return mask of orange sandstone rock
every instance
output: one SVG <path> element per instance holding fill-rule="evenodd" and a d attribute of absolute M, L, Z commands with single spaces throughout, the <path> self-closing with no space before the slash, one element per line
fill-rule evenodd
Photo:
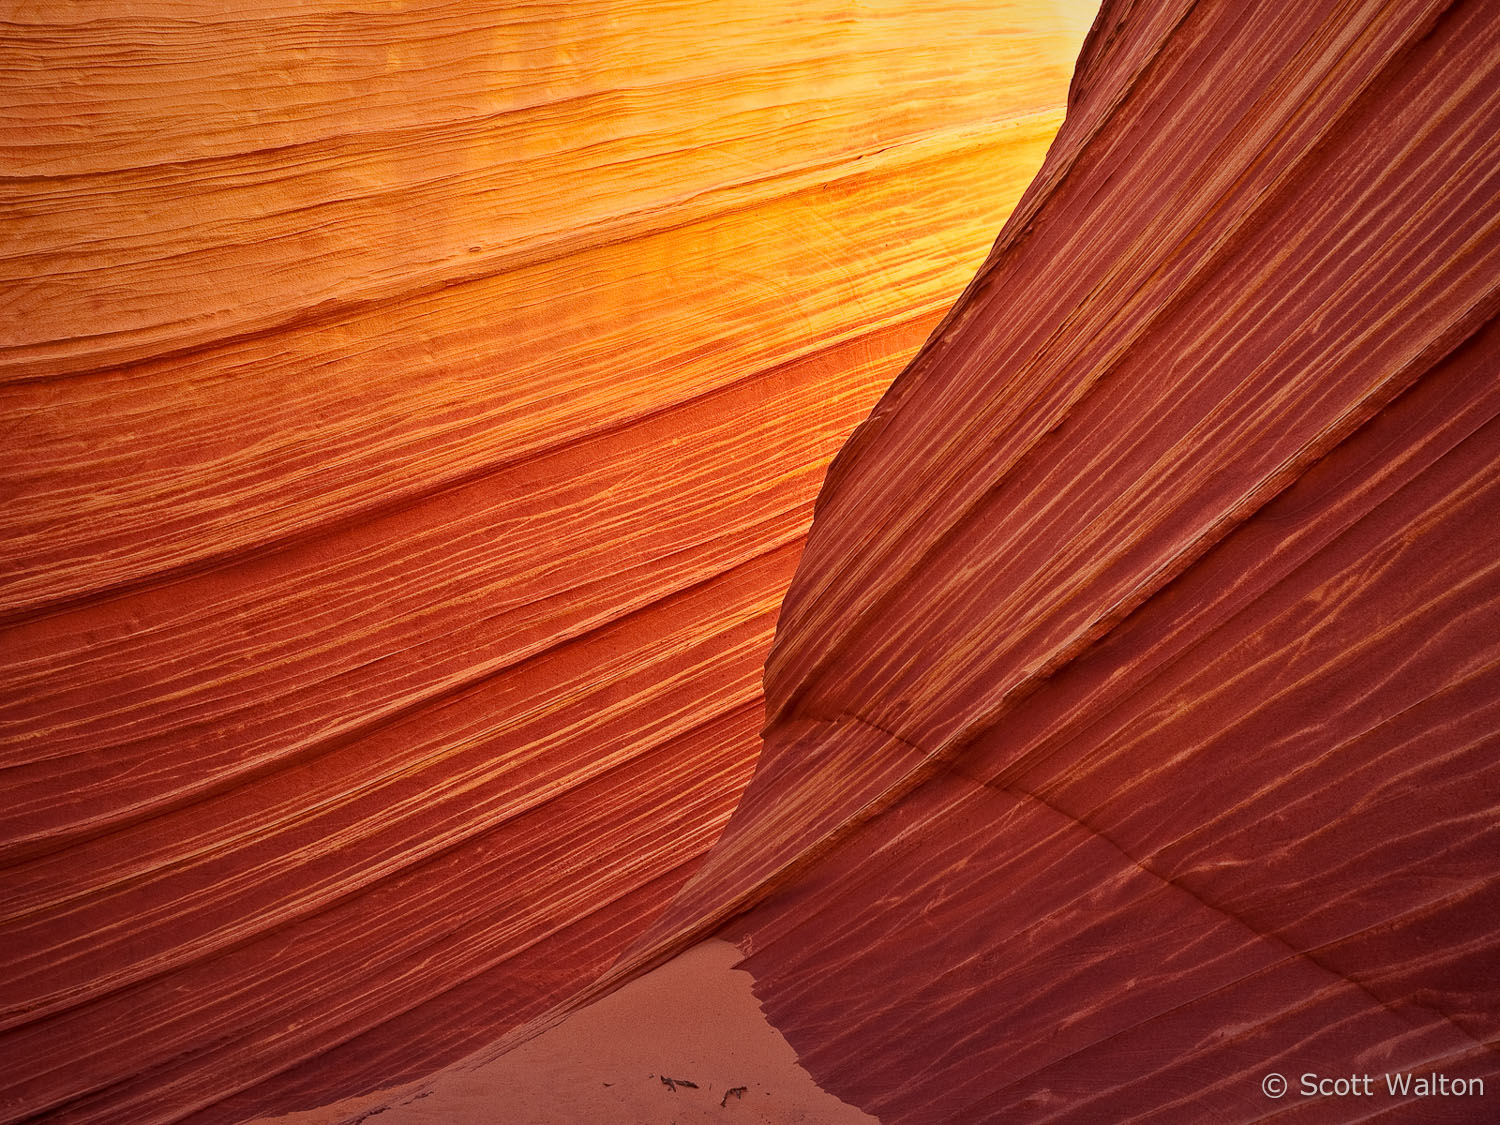
<path fill-rule="evenodd" d="M 601 973 L 669 900 L 718 834 L 752 768 L 762 716 L 760 670 L 826 461 L 957 293 L 1035 168 L 1060 120 L 1077 19 L 1049 4 L 585 3 L 541 8 L 490 3 L 156 3 L 15 4 L 4 14 L 0 402 L 5 427 L 0 724 L 0 1118 L 81 1121 L 231 1120 L 401 1081 L 549 1008 Z"/>

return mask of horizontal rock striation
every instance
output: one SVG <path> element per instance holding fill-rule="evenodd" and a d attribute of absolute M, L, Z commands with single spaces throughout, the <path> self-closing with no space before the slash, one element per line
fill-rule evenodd
<path fill-rule="evenodd" d="M 768 663 L 766 751 L 730 827 L 641 949 L 734 922 L 766 1010 L 822 1084 L 888 1122 L 1172 1120 L 1486 1120 L 1475 1100 L 1388 1094 L 1385 1072 L 1484 1079 L 1491 1101 L 1500 1091 L 1500 329 L 1500 16 L 1484 2 L 1295 5 L 1111 0 L 1084 46 L 1065 124 L 1046 162 L 968 292 L 840 454 L 829 474 Z M 1378 1097 L 1307 1098 L 1300 1076 L 1374 1075 Z M 1267 1098 L 1262 1076 L 1288 1075 L 1290 1095 Z"/>
<path fill-rule="evenodd" d="M 13 4 L 0 37 L 4 330 L 0 337 L 4 566 L 0 584 L 0 1121 L 233 1121 L 403 1081 L 553 1007 L 599 975 L 671 899 L 717 836 L 752 771 L 763 714 L 760 672 L 827 460 L 951 302 L 1037 166 L 1060 120 L 1077 20 L 1049 4 L 585 3 L 543 8 L 485 3 Z"/>

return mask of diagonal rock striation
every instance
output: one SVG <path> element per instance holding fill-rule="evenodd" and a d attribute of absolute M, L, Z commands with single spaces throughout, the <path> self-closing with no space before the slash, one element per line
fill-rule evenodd
<path fill-rule="evenodd" d="M 768 664 L 766 750 L 726 834 L 640 948 L 660 948 L 731 922 L 768 1013 L 827 1089 L 892 1123 L 1039 1120 L 1487 1120 L 1481 1100 L 1388 1092 L 1384 1074 L 1443 1074 L 1500 1093 L 1500 539 L 1500 146 L 1500 18 L 1484 3 L 1253 4 L 1106 3 L 1081 57 L 1066 122 L 1043 168 L 965 295 L 831 467 Z M 1300 1076 L 1373 1075 L 1371 1097 L 1306 1095 Z M 1273 1072 L 1291 1078 L 1285 1101 L 1266 1096 L 1260 1079 Z"/>

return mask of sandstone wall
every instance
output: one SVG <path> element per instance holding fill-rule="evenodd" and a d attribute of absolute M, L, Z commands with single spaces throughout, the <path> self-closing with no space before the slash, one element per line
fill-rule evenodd
<path fill-rule="evenodd" d="M 1371 1098 L 1302 1099 L 1300 1075 L 1403 1072 L 1482 1078 L 1500 1093 L 1500 452 L 1500 17 L 1488 3 L 1263 4 L 1119 0 L 1106 5 L 1082 58 L 1068 119 L 1037 178 L 965 297 L 834 462 L 767 667 L 768 746 L 742 805 L 713 853 L 641 948 L 688 938 L 762 902 L 734 926 L 769 1015 L 829 1090 L 892 1123 L 1045 1120 L 1487 1120 L 1476 1099 Z M 1261 1078 L 1288 1075 L 1294 1096 L 1267 1099 Z"/>
<path fill-rule="evenodd" d="M 762 663 L 826 462 L 970 277 L 1056 130 L 1081 28 L 1047 4 L 595 0 L 555 6 L 459 2 L 272 3 L 105 2 L 5 5 L 0 90 L 3 479 L 0 710 L 0 1117 L 79 1121 L 228 1120 L 409 1078 L 565 998 L 599 974 L 675 893 L 733 809 L 759 750 Z"/>

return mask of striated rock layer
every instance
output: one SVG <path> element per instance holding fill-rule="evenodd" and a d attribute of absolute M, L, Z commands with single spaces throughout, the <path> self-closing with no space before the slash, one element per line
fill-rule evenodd
<path fill-rule="evenodd" d="M 768 1013 L 830 1092 L 894 1122 L 1193 1120 L 1492 1120 L 1500 1083 L 1500 324 L 1500 8 L 1480 1 L 1297 4 L 1110 0 L 1083 51 L 1064 130 L 976 280 L 831 469 L 768 665 L 766 751 L 726 835 L 640 948 L 670 947 L 760 902 L 736 927 Z M 1488 1098 L 1391 1096 L 1384 1074 L 1482 1078 Z M 1372 1075 L 1371 1097 L 1307 1098 L 1301 1075 Z M 1267 1098 L 1262 1076 L 1287 1075 L 1290 1094 Z"/>
<path fill-rule="evenodd" d="M 750 774 L 763 718 L 760 671 L 826 461 L 967 279 L 1056 130 L 1079 28 L 1051 3 L 650 2 L 184 3 L 10 4 L 0 48 L 4 328 L 0 338 L 4 567 L 0 577 L 0 1120 L 232 1120 L 403 1080 L 547 1009 L 597 976 L 669 901 L 715 839 Z"/>

